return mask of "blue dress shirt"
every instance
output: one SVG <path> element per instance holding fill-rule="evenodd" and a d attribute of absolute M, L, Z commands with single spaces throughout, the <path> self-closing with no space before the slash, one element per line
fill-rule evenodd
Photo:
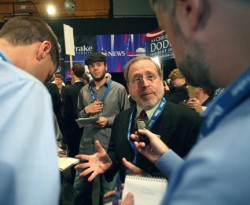
<path fill-rule="evenodd" d="M 157 167 L 163 172 L 169 176 L 169 181 L 168 190 L 162 202 L 165 205 L 245 205 L 250 204 L 250 159 L 249 161 L 250 152 L 250 79 L 248 70 L 243 79 L 235 84 L 239 87 L 232 86 L 221 94 L 211 106 L 210 113 L 208 110 L 208 115 L 210 120 L 217 117 L 221 113 L 214 113 L 212 112 L 217 105 L 218 101 L 222 102 L 223 108 L 227 108 L 229 103 L 234 104 L 229 110 L 224 112 L 224 116 L 220 116 L 216 125 L 206 136 L 202 136 L 201 139 L 191 151 L 185 160 L 183 161 L 171 150 L 164 154 L 157 163 Z M 231 92 L 237 96 L 231 97 L 224 92 Z M 234 103 L 238 95 L 241 95 L 241 99 Z"/>
<path fill-rule="evenodd" d="M 0 111 L 1 115 L 0 126 L 0 205 L 57 205 L 59 200 L 60 182 L 56 148 L 55 133 L 53 125 L 53 116 L 51 99 L 48 92 L 42 83 L 26 72 L 14 66 L 8 58 L 0 50 Z"/>

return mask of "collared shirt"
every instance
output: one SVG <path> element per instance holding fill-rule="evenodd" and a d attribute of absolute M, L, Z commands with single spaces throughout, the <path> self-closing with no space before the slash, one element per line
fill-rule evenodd
<path fill-rule="evenodd" d="M 52 103 L 48 92 L 42 83 L 26 72 L 14 66 L 5 55 L 1 52 L 0 53 L 4 58 L 0 59 L 0 111 L 2 118 L 0 121 L 0 204 L 7 205 L 54 205 L 58 204 L 59 198 L 60 184 L 55 135 L 53 120 Z"/>
<path fill-rule="evenodd" d="M 147 114 L 148 120 L 150 120 L 154 113 L 161 101 L 159 101 L 154 107 L 148 110 L 145 110 L 145 111 Z M 138 117 L 140 113 L 143 109 L 141 108 L 137 105 L 137 109 L 136 118 Z"/>
<path fill-rule="evenodd" d="M 108 94 L 103 102 L 103 109 L 101 115 L 108 118 L 108 125 L 104 128 L 99 127 L 95 125 L 90 125 L 85 127 L 83 133 L 80 146 L 80 153 L 91 154 L 95 153 L 94 140 L 98 139 L 104 148 L 107 149 L 110 140 L 111 130 L 115 116 L 119 113 L 126 109 L 130 107 L 129 101 L 127 96 L 127 92 L 124 86 L 114 81 L 112 81 L 110 90 Z M 79 116 L 85 118 L 90 117 L 96 115 L 95 113 L 91 114 L 85 113 L 84 108 L 88 105 L 93 102 L 93 98 L 92 98 L 89 86 L 92 86 L 93 93 L 95 96 L 95 98 L 101 100 L 105 92 L 108 87 L 108 81 L 97 90 L 93 81 L 86 85 L 80 90 L 78 100 L 78 104 Z"/>
<path fill-rule="evenodd" d="M 249 96 L 242 101 L 238 102 L 236 106 L 220 120 L 215 129 L 210 132 L 205 138 L 201 137 L 201 139 L 191 151 L 185 161 L 181 161 L 176 154 L 171 151 L 167 152 L 161 157 L 157 163 L 159 169 L 170 177 L 168 191 L 161 204 L 168 205 L 183 205 L 209 205 L 213 204 L 228 205 L 245 205 L 249 204 L 250 198 L 249 192 L 250 188 L 249 177 L 250 179 L 250 165 L 248 157 L 250 154 L 250 132 L 249 128 L 250 122 L 250 99 Z M 222 94 L 215 100 L 227 103 L 227 96 Z M 239 92 L 250 92 L 245 90 L 239 90 Z M 216 102 L 212 105 L 216 106 Z M 235 89 L 232 86 L 231 90 Z"/>

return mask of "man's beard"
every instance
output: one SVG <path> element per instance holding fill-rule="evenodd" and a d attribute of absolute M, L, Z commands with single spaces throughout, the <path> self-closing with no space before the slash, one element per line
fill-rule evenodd
<path fill-rule="evenodd" d="M 186 78 L 187 82 L 193 86 L 198 87 L 211 88 L 213 89 L 218 87 L 211 82 L 210 77 L 209 68 L 206 62 L 202 56 L 202 52 L 198 49 L 195 51 L 199 53 L 192 56 L 189 54 L 188 53 L 180 63 L 179 61 L 179 67 L 182 73 L 185 77 Z"/>
<path fill-rule="evenodd" d="M 215 85 L 211 82 L 210 76 L 209 67 L 207 63 L 206 62 L 204 55 L 205 51 L 201 46 L 193 42 L 191 44 L 189 43 L 185 45 L 189 45 L 189 48 L 191 47 L 192 48 L 186 50 L 183 56 L 184 56 L 182 60 L 178 62 L 178 66 L 185 77 L 188 83 L 193 86 L 198 87 L 209 88 L 213 89 L 219 87 Z"/>
<path fill-rule="evenodd" d="M 94 80 L 95 81 L 99 82 L 103 80 L 105 76 L 105 73 L 103 73 L 103 75 L 101 77 L 97 78 L 93 77 L 92 75 L 92 77 Z"/>
<path fill-rule="evenodd" d="M 179 26 L 177 22 L 174 25 L 174 30 L 175 38 L 178 38 L 178 42 L 182 44 L 183 46 L 183 51 L 182 55 L 183 57 L 181 61 L 176 62 L 183 75 L 184 75 L 187 81 L 187 83 L 191 84 L 192 86 L 199 87 L 209 88 L 213 89 L 219 87 L 215 85 L 211 82 L 210 76 L 209 67 L 204 56 L 205 50 L 201 45 L 193 41 L 191 41 L 185 37 L 181 31 Z"/>

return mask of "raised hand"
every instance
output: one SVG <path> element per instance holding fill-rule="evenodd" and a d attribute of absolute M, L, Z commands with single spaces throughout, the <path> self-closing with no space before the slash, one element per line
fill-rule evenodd
<path fill-rule="evenodd" d="M 75 168 L 76 170 L 83 169 L 84 171 L 80 173 L 80 175 L 78 176 L 82 177 L 87 175 L 91 173 L 90 178 L 89 176 L 88 181 L 92 181 L 97 175 L 105 173 L 106 171 L 112 167 L 112 162 L 106 151 L 103 148 L 98 140 L 96 140 L 95 143 L 96 149 L 97 147 L 97 151 L 95 154 L 91 155 L 86 155 L 80 154 L 75 157 L 76 158 L 87 162 L 80 164 L 76 165 Z"/>

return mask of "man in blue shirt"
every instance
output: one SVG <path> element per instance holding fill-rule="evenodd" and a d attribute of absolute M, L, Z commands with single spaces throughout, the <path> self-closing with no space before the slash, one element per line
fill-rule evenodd
<path fill-rule="evenodd" d="M 220 87 L 226 88 L 221 95 L 216 98 L 203 114 L 204 120 L 199 139 L 184 161 L 180 158 L 159 139 L 160 138 L 147 130 L 138 130 L 142 134 L 146 134 L 150 142 L 147 146 L 143 143 L 135 142 L 137 149 L 169 177 L 169 185 L 162 204 L 167 205 L 209 205 L 213 204 L 226 205 L 247 205 L 250 201 L 250 165 L 248 157 L 250 156 L 250 105 L 250 60 L 249 56 L 250 44 L 250 29 L 249 25 L 250 13 L 250 1 L 242 0 L 222 0 L 218 1 L 212 0 L 150 0 L 152 6 L 156 13 L 160 27 L 166 31 L 175 55 L 177 64 L 189 83 L 195 86 L 215 88 Z M 136 202 L 136 198 L 130 193 L 122 204 L 132 205 Z M 106 155 L 97 142 L 98 154 Z M 107 161 L 101 168 L 107 167 L 111 162 Z M 136 141 L 138 136 L 131 135 L 132 139 Z M 100 171 L 97 166 L 96 171 Z"/>
<path fill-rule="evenodd" d="M 56 146 L 54 125 L 51 99 L 48 92 L 43 83 L 47 79 L 52 76 L 59 64 L 59 48 L 57 38 L 49 26 L 40 19 L 28 17 L 20 17 L 12 19 L 5 23 L 0 32 L 0 111 L 2 118 L 0 121 L 0 205 L 57 205 L 59 200 L 59 195 L 60 185 Z"/>
<path fill-rule="evenodd" d="M 249 33 L 250 1 L 238 0 L 227 1 L 201 0 L 150 0 L 156 13 L 159 24 L 167 33 L 175 54 L 177 63 L 182 72 L 190 83 L 195 86 L 208 87 L 228 87 L 223 92 L 204 113 L 204 121 L 200 136 L 200 140 L 187 157 L 184 162 L 171 150 L 160 141 L 157 136 L 146 130 L 139 131 L 147 135 L 150 141 L 150 147 L 145 147 L 144 143 L 135 143 L 139 151 L 152 161 L 163 172 L 169 176 L 169 183 L 168 190 L 162 202 L 165 205 L 202 205 L 218 204 L 223 205 L 245 205 L 250 203 L 250 189 L 250 165 L 248 157 L 250 154 L 250 130 L 249 126 L 250 122 L 250 71 L 249 67 L 250 63 L 249 53 L 250 47 Z M 130 205 L 134 204 L 131 195 L 123 204 Z M 138 138 L 133 134 L 132 138 Z"/>

